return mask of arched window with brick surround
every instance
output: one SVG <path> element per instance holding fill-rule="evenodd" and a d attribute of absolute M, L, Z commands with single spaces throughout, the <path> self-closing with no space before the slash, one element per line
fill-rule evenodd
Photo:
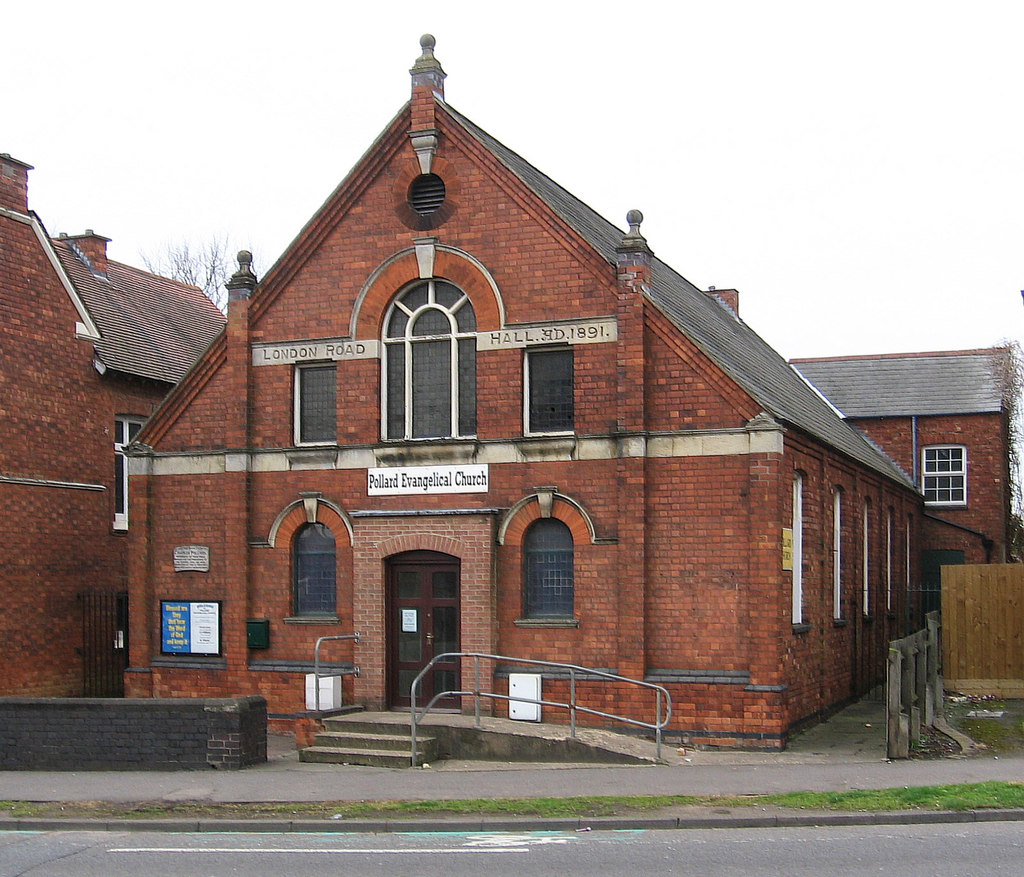
<path fill-rule="evenodd" d="M 334 616 L 336 612 L 337 591 L 336 578 L 336 540 L 330 529 L 321 523 L 306 523 L 296 531 L 293 541 L 294 611 L 295 616 Z"/>
<path fill-rule="evenodd" d="M 526 531 L 523 541 L 523 556 L 524 618 L 572 618 L 574 610 L 574 546 L 572 534 L 568 526 L 557 518 L 541 518 L 532 523 Z"/>
<path fill-rule="evenodd" d="M 468 296 L 452 283 L 437 279 L 415 284 L 402 292 L 394 299 L 385 318 L 383 343 L 384 437 L 390 440 L 471 436 L 476 432 L 476 317 Z"/>

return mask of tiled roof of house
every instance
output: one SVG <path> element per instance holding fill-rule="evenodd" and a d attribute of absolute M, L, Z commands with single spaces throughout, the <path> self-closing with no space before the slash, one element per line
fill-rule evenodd
<path fill-rule="evenodd" d="M 64 269 L 100 331 L 101 339 L 95 343 L 97 358 L 108 369 L 172 384 L 180 381 L 224 326 L 225 317 L 200 289 L 114 261 L 108 261 L 106 273 L 94 270 L 71 241 L 56 238 L 52 243 Z"/>
<path fill-rule="evenodd" d="M 653 281 L 649 294 L 652 301 L 671 319 L 675 326 L 760 404 L 765 411 L 784 424 L 795 426 L 883 475 L 911 486 L 908 476 L 861 432 L 843 420 L 823 398 L 772 348 L 730 310 L 692 284 L 656 257 L 652 264 Z M 465 117 L 445 104 L 446 111 L 613 265 L 616 260 L 616 247 L 623 241 L 622 231 Z"/>
<path fill-rule="evenodd" d="M 981 413 L 998 412 L 1002 409 L 1001 395 L 995 369 L 998 349 L 793 360 L 793 365 L 848 417 L 873 417 Z"/>

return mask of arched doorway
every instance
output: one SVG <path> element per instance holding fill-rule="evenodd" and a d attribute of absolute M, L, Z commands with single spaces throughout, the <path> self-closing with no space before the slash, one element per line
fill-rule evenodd
<path fill-rule="evenodd" d="M 410 705 L 410 686 L 415 677 L 434 656 L 459 650 L 460 607 L 460 561 L 456 557 L 432 551 L 412 551 L 393 556 L 387 560 L 387 693 L 389 707 L 407 709 Z M 439 664 L 425 677 L 417 694 L 417 706 L 426 703 L 438 693 L 459 688 L 459 668 L 457 660 Z M 458 697 L 443 698 L 436 706 L 456 710 L 461 706 Z"/>

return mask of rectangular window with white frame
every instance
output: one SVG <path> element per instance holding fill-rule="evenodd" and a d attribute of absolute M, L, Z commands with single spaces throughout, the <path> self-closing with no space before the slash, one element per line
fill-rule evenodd
<path fill-rule="evenodd" d="M 864 616 L 870 616 L 871 605 L 870 596 L 870 503 L 866 501 L 863 508 L 862 529 L 862 610 Z"/>
<path fill-rule="evenodd" d="M 792 624 L 801 624 L 803 620 L 803 475 L 798 471 L 794 476 L 793 489 L 792 534 L 793 551 L 792 574 Z"/>
<path fill-rule="evenodd" d="M 128 530 L 128 459 L 123 450 L 136 438 L 144 422 L 142 418 L 130 416 L 119 416 L 115 418 L 114 437 L 115 473 L 115 488 L 114 492 L 115 504 L 113 526 L 115 530 Z"/>
<path fill-rule="evenodd" d="M 922 449 L 922 487 L 927 505 L 963 506 L 967 505 L 967 448 L 960 445 L 930 446 Z"/>
<path fill-rule="evenodd" d="M 890 509 L 887 514 L 886 525 L 886 607 L 888 611 L 892 611 L 893 601 L 893 581 L 892 577 L 893 571 L 893 523 L 892 510 Z"/>
<path fill-rule="evenodd" d="M 337 368 L 335 363 L 298 366 L 295 371 L 295 442 L 300 445 L 333 443 L 337 442 Z"/>
<path fill-rule="evenodd" d="M 832 549 L 833 559 L 833 618 L 838 621 L 842 619 L 842 489 L 836 488 L 833 494 L 833 541 Z"/>
<path fill-rule="evenodd" d="M 525 359 L 525 384 L 524 403 L 527 434 L 558 434 L 571 433 L 574 429 L 574 351 L 570 348 L 528 350 Z"/>

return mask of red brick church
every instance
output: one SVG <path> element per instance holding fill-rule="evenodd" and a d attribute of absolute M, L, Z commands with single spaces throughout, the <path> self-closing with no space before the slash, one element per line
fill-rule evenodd
<path fill-rule="evenodd" d="M 346 675 L 344 700 L 379 709 L 407 707 L 410 681 L 432 655 L 457 650 L 571 663 L 665 685 L 675 702 L 669 731 L 708 744 L 780 748 L 792 728 L 867 690 L 881 679 L 888 640 L 902 634 L 923 501 L 911 478 L 849 424 L 741 319 L 730 296 L 702 291 L 656 257 L 657 231 L 632 210 L 622 231 L 445 102 L 444 73 L 424 36 L 408 102 L 264 277 L 257 280 L 244 257 L 231 284 L 227 328 L 143 429 L 131 463 L 131 650 L 127 692 L 133 696 L 264 695 L 278 723 L 307 719 L 304 684 L 319 637 L 360 632 L 360 640 L 331 642 L 329 661 Z M 437 691 L 473 684 L 456 662 L 430 682 Z M 613 688 L 601 706 L 627 714 L 639 706 Z M 548 674 L 544 696 L 564 697 L 564 679 Z M 507 669 L 498 665 L 483 686 L 501 690 Z"/>

